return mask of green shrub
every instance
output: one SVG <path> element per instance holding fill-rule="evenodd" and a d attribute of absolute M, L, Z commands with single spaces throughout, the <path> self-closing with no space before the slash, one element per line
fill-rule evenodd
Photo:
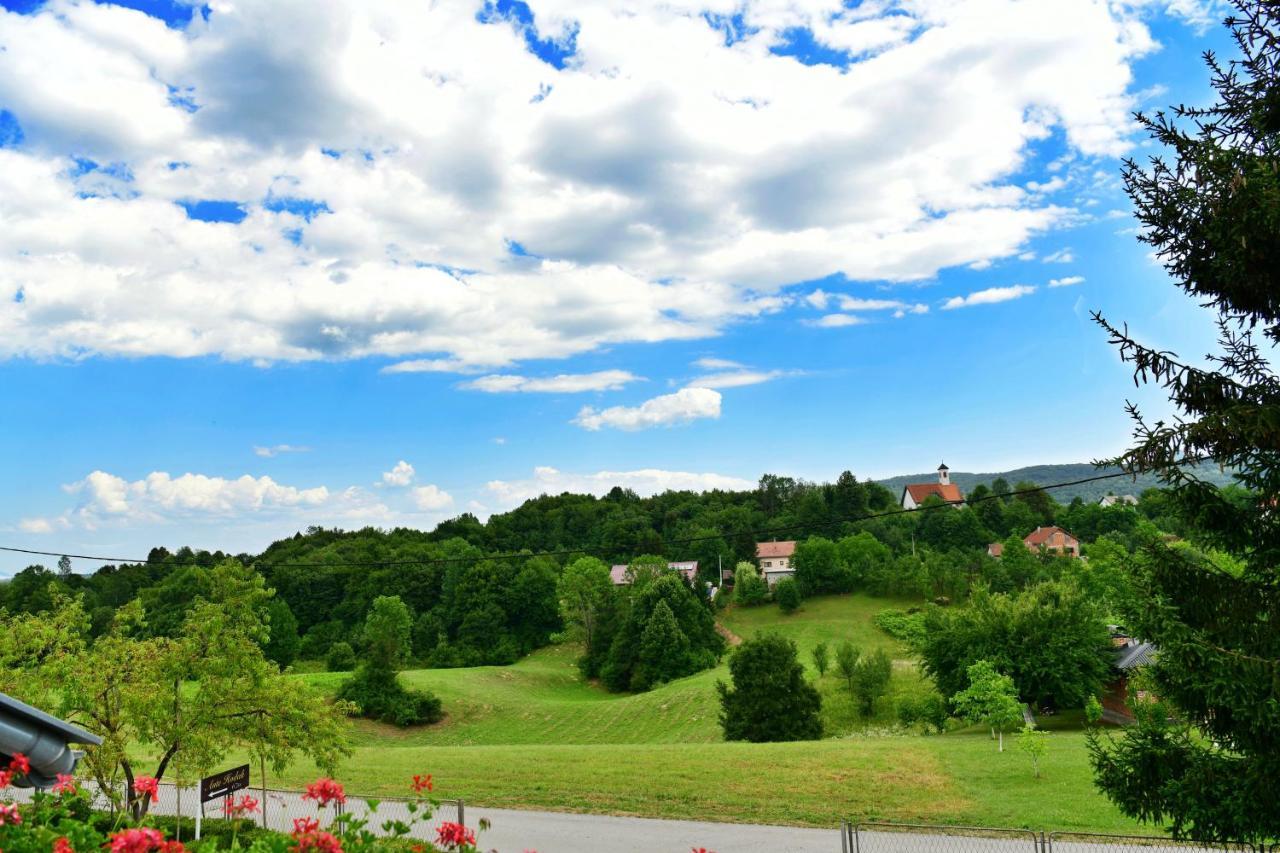
<path fill-rule="evenodd" d="M 804 677 L 804 667 L 798 662 L 795 643 L 777 635 L 766 634 L 745 641 L 731 656 L 729 666 L 733 684 L 732 689 L 723 682 L 717 683 L 722 708 L 720 719 L 726 740 L 743 740 L 753 742 L 812 740 L 821 737 L 821 696 Z"/>
<path fill-rule="evenodd" d="M 774 596 L 784 614 L 794 613 L 799 607 L 802 599 L 799 586 L 793 578 L 782 578 L 774 588 Z"/>
<path fill-rule="evenodd" d="M 429 692 L 413 689 L 407 689 L 401 684 L 395 671 L 367 664 L 361 665 L 350 679 L 343 684 L 339 691 L 338 698 L 354 703 L 361 716 L 403 727 L 437 722 L 442 716 L 441 701 Z"/>
<path fill-rule="evenodd" d="M 329 672 L 345 672 L 353 670 L 356 662 L 354 650 L 351 645 L 343 640 L 330 645 L 326 660 L 326 665 Z"/>
<path fill-rule="evenodd" d="M 735 578 L 734 597 L 736 602 L 744 606 L 754 606 L 763 603 L 768 595 L 768 588 L 766 583 L 760 576 L 755 566 L 749 562 L 744 561 L 737 564 L 735 571 Z"/>
<path fill-rule="evenodd" d="M 905 611 L 893 609 L 887 609 L 879 612 L 874 619 L 876 626 L 887 634 L 914 647 L 919 645 L 925 640 L 925 615 L 922 610 L 914 609 L 910 611 Z"/>

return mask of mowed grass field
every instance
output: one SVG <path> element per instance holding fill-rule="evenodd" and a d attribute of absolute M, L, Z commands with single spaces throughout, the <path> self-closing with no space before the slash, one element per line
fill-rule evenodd
<path fill-rule="evenodd" d="M 1006 751 L 1000 755 L 985 731 L 969 730 L 929 736 L 890 733 L 891 699 L 873 721 L 858 720 L 842 682 L 832 672 L 820 680 L 827 740 L 779 744 L 724 743 L 720 734 L 715 681 L 729 679 L 726 665 L 638 695 L 615 695 L 581 679 L 574 665 L 577 648 L 546 648 L 510 667 L 404 671 L 405 682 L 434 691 L 443 701 L 447 719 L 433 726 L 406 730 L 362 721 L 352 722 L 354 752 L 337 774 L 351 791 L 377 796 L 403 794 L 413 773 L 433 773 L 439 794 L 489 806 L 830 827 L 844 820 L 891 820 L 1110 832 L 1145 831 L 1122 815 L 1093 788 L 1084 736 L 1068 717 L 1045 721 L 1053 731 L 1040 780 L 1033 777 L 1030 762 L 1006 737 Z M 783 617 L 775 606 L 728 611 L 720 622 L 740 638 L 774 630 L 796 641 L 806 666 L 812 668 L 809 652 L 816 643 L 849 640 L 865 652 L 881 646 L 895 656 L 894 694 L 926 687 L 904 647 L 874 627 L 873 617 L 880 609 L 911 604 L 859 596 L 833 596 L 806 601 L 800 612 Z M 302 763 L 271 783 L 298 786 L 315 777 L 317 770 Z M 344 675 L 323 673 L 296 676 L 332 691 Z"/>

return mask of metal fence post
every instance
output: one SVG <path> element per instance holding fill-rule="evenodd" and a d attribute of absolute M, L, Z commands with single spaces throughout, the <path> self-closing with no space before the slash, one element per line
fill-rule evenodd
<path fill-rule="evenodd" d="M 848 846 L 848 831 L 849 827 L 848 822 L 842 820 L 840 826 L 841 847 L 842 853 L 849 853 Z"/>
<path fill-rule="evenodd" d="M 466 826 L 465 822 L 464 803 L 462 799 L 458 799 L 457 806 L 458 824 L 462 826 Z"/>

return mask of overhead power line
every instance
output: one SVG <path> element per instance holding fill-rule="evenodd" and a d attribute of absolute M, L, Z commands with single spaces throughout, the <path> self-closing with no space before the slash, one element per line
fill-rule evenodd
<path fill-rule="evenodd" d="M 873 520 L 954 506 L 969 505 L 1080 485 L 1134 475 L 1121 471 L 997 494 L 993 493 L 982 497 L 947 501 L 816 522 L 808 522 L 757 530 L 749 530 L 661 540 L 665 546 L 684 545 L 720 539 L 726 540 L 750 536 L 759 541 L 789 532 L 818 529 Z M 262 561 L 262 565 L 273 568 L 354 568 L 439 565 L 486 560 L 513 560 L 537 557 L 558 557 L 604 552 L 598 546 L 549 551 L 512 553 L 458 557 L 405 560 L 314 562 L 280 562 Z M 0 546 L 0 551 L 40 556 L 63 557 L 119 564 L 172 564 L 164 559 L 112 557 Z M 1205 461 L 1200 458 L 1189 464 Z"/>

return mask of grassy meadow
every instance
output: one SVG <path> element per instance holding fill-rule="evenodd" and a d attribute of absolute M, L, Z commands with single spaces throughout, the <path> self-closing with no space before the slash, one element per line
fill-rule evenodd
<path fill-rule="evenodd" d="M 1078 716 L 1049 717 L 1044 726 L 1053 731 L 1040 780 L 1033 777 L 1029 759 L 1008 739 L 1001 755 L 985 731 L 969 728 L 940 736 L 892 732 L 892 695 L 926 687 L 906 649 L 873 625 L 877 611 L 911 603 L 853 595 L 809 599 L 797 613 L 784 617 L 774 605 L 723 613 L 721 623 L 739 638 L 774 630 L 796 641 L 805 665 L 813 670 L 809 652 L 816 643 L 850 640 L 865 652 L 883 646 L 895 659 L 892 694 L 872 721 L 858 718 L 840 678 L 830 672 L 820 680 L 827 738 L 816 742 L 773 744 L 726 743 L 721 740 L 715 682 L 729 678 L 726 665 L 637 695 L 614 695 L 579 678 L 573 646 L 546 648 L 511 666 L 404 672 L 405 682 L 434 691 L 443 700 L 446 718 L 436 725 L 406 730 L 359 720 L 351 724 L 355 751 L 338 773 L 350 790 L 371 795 L 401 794 L 412 773 L 433 772 L 440 794 L 491 806 L 832 827 L 841 820 L 886 820 L 1120 832 L 1145 831 L 1124 817 L 1094 789 Z M 298 786 L 315 777 L 315 768 L 299 765 L 272 782 Z M 333 691 L 344 674 L 308 673 L 296 677 Z"/>

